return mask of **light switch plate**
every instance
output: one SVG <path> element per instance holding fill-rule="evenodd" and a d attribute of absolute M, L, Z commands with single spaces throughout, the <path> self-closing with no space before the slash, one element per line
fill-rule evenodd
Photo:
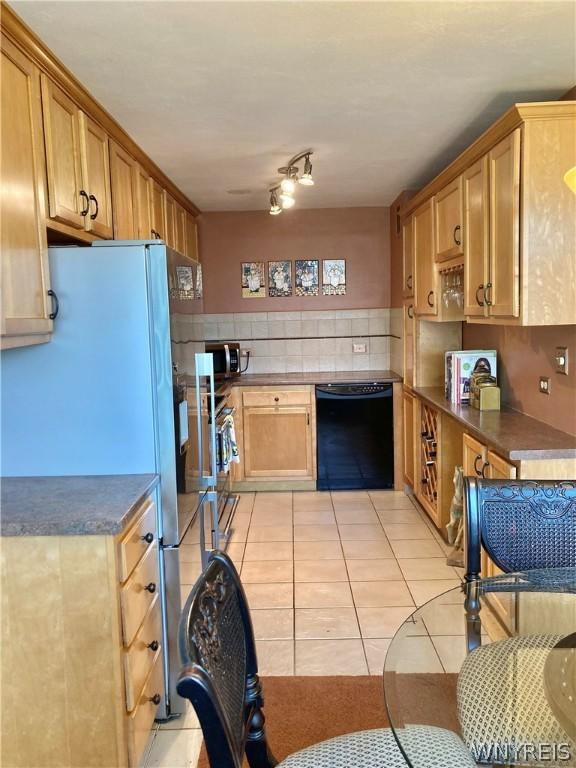
<path fill-rule="evenodd" d="M 555 351 L 556 373 L 567 375 L 568 373 L 568 348 L 564 346 L 557 346 Z"/>
<path fill-rule="evenodd" d="M 539 382 L 539 392 L 548 395 L 550 394 L 550 377 L 540 377 Z"/>

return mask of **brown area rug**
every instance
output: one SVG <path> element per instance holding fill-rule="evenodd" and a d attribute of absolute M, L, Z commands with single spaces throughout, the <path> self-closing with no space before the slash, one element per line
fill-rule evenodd
<path fill-rule="evenodd" d="M 381 676 L 345 676 L 323 677 L 269 677 L 262 680 L 268 742 L 275 757 L 280 761 L 294 752 L 323 740 L 354 731 L 389 726 L 384 701 L 383 684 Z M 387 680 L 402 697 L 402 714 L 412 722 L 428 722 L 432 713 L 430 724 L 450 727 L 452 720 L 451 713 L 455 712 L 455 684 L 446 679 L 453 676 L 436 674 L 400 675 L 396 681 Z M 204 746 L 198 764 L 198 768 L 210 768 Z"/>

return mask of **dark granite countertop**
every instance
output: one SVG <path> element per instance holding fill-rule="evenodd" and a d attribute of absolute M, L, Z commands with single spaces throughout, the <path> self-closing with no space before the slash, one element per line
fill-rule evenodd
<path fill-rule="evenodd" d="M 294 385 L 337 384 L 372 383 L 376 382 L 380 383 L 401 382 L 403 378 L 392 370 L 366 370 L 362 371 L 328 372 L 243 374 L 227 381 L 223 384 L 230 386 L 261 386 Z"/>
<path fill-rule="evenodd" d="M 535 459 L 549 459 L 576 458 L 576 436 L 563 432 L 533 418 L 505 406 L 499 411 L 482 411 L 466 405 L 453 405 L 445 399 L 443 387 L 415 387 L 412 391 L 419 397 L 451 416 L 464 425 L 468 431 L 493 448 L 505 458 L 515 461 Z"/>
<path fill-rule="evenodd" d="M 5 536 L 117 535 L 127 527 L 140 504 L 158 482 L 158 475 L 153 474 L 121 475 L 33 477 L 1 477 L 0 535 Z"/>

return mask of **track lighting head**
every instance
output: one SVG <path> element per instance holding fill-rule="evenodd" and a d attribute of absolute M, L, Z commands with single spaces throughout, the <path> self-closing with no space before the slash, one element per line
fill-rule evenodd
<path fill-rule="evenodd" d="M 305 157 L 304 171 L 298 180 L 300 184 L 306 186 L 310 186 L 314 185 L 314 181 L 312 175 L 312 165 L 310 161 L 310 156 L 308 153 Z"/>
<path fill-rule="evenodd" d="M 270 191 L 270 208 L 269 213 L 272 215 L 277 215 L 282 212 L 282 208 L 279 204 L 275 189 Z"/>
<path fill-rule="evenodd" d="M 295 202 L 294 196 L 293 198 L 291 194 L 285 193 L 281 193 L 280 198 L 281 204 L 283 209 L 288 209 L 294 206 Z"/>

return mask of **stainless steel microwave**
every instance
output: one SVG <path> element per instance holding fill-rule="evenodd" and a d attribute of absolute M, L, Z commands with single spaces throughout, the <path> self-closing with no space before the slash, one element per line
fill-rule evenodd
<path fill-rule="evenodd" d="M 241 362 L 240 345 L 237 343 L 213 343 L 211 344 L 206 344 L 206 353 L 213 353 L 214 369 L 214 375 L 219 378 L 229 378 L 241 374 Z"/>

